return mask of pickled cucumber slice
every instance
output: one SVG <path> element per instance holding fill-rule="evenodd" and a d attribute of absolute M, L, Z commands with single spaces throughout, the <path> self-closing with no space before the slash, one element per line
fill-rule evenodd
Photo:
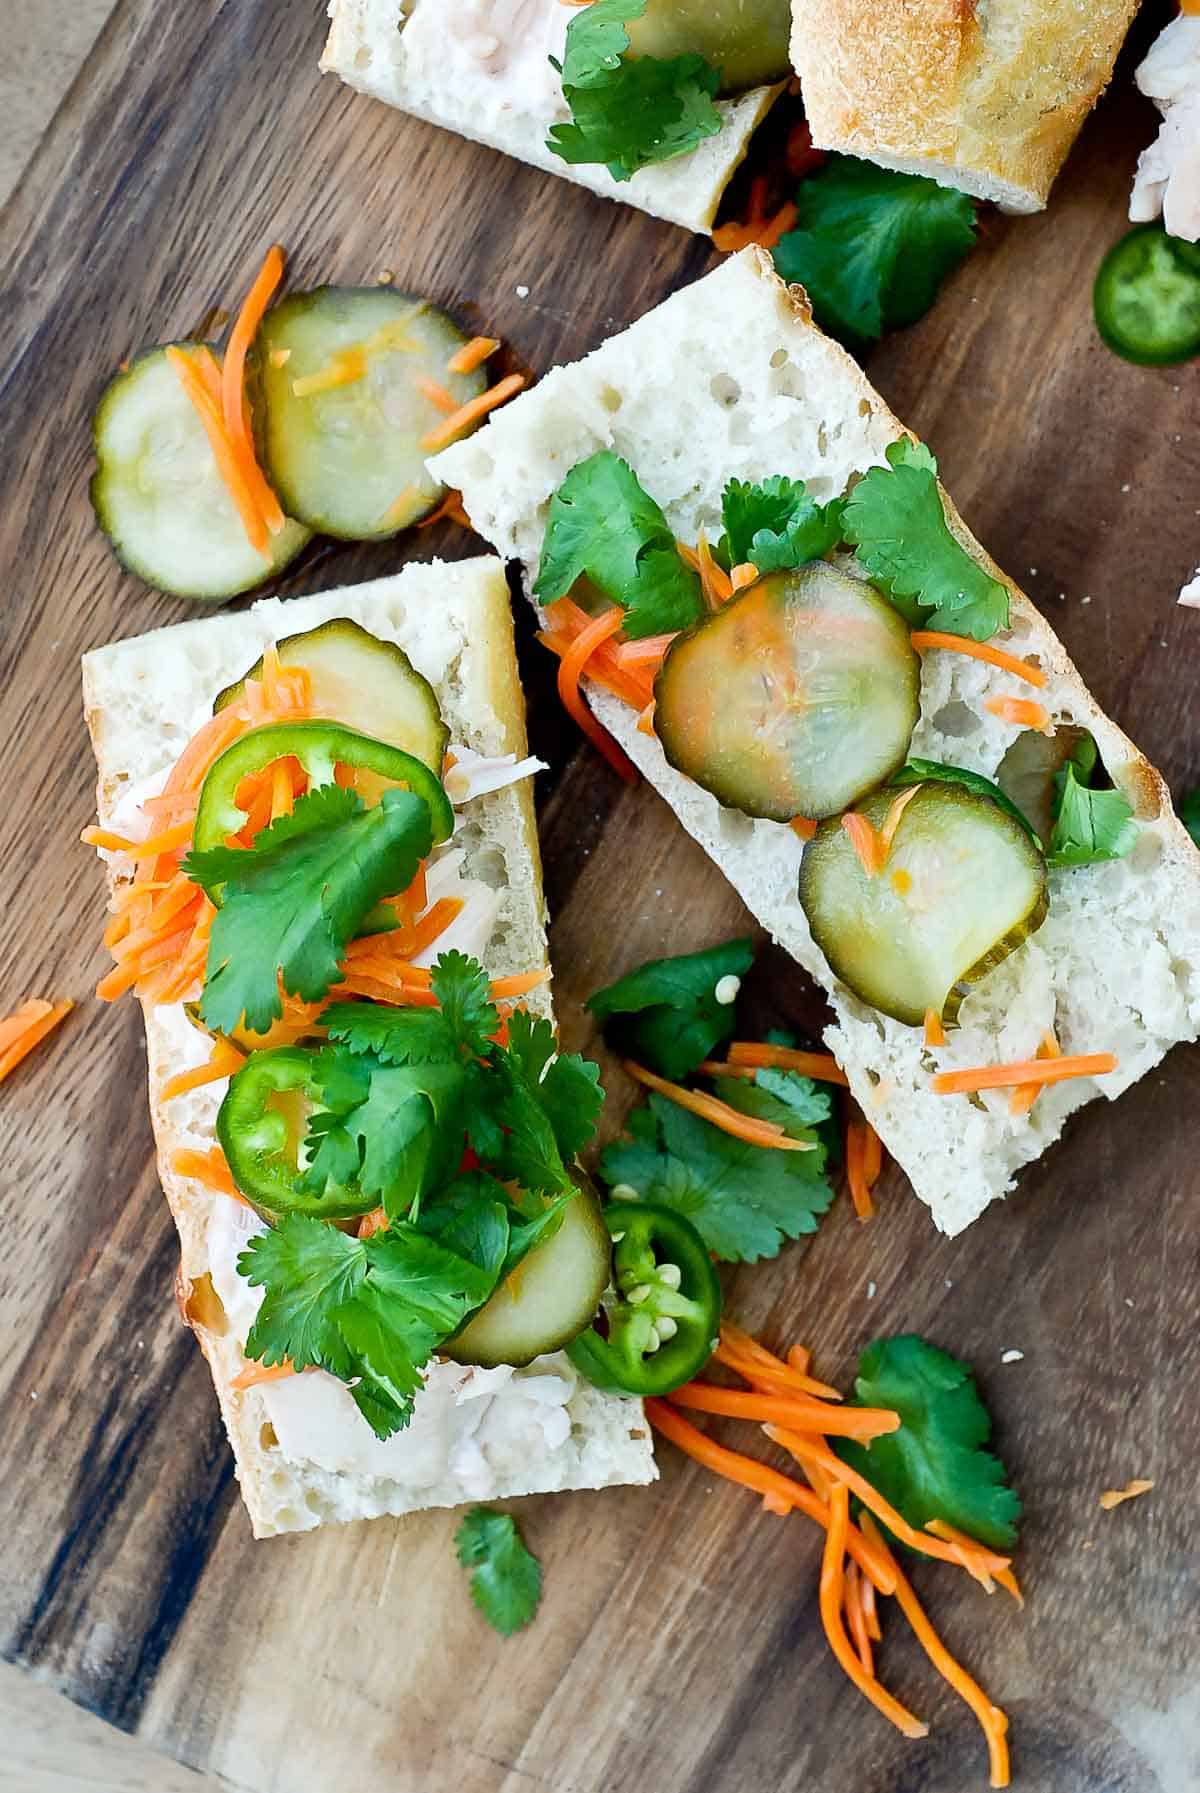
<path fill-rule="evenodd" d="M 904 621 L 871 585 L 819 562 L 762 579 L 676 639 L 668 651 L 655 685 L 655 730 L 669 762 L 723 802 L 752 816 L 787 822 L 798 815 L 818 820 L 839 812 L 888 778 L 904 762 L 920 708 L 920 665 Z"/>
<path fill-rule="evenodd" d="M 728 94 L 787 79 L 792 73 L 789 51 L 792 0 L 648 0 L 642 17 L 626 21 L 631 54 L 667 59 L 693 52 L 721 71 L 721 93 Z"/>
<path fill-rule="evenodd" d="M 340 723 L 412 754 L 440 777 L 449 738 L 433 687 L 413 666 L 399 645 L 381 640 L 351 619 L 333 618 L 316 628 L 281 639 L 276 645 L 281 665 L 308 671 L 315 716 Z M 214 715 L 242 695 L 246 679 L 261 677 L 261 657 L 236 683 L 223 690 L 214 701 Z"/>
<path fill-rule="evenodd" d="M 533 1250 L 466 1325 L 441 1351 L 456 1361 L 491 1367 L 501 1364 L 524 1365 L 541 1355 L 564 1347 L 593 1321 L 610 1278 L 612 1244 L 596 1195 L 589 1185 L 581 1183 L 573 1200 L 567 1205 L 558 1232 Z"/>
<path fill-rule="evenodd" d="M 265 408 L 264 453 L 272 480 L 287 510 L 326 535 L 353 540 L 387 537 L 415 522 L 437 504 L 445 489 L 427 472 L 421 438 L 443 420 L 444 412 L 417 384 L 424 379 L 445 390 L 458 406 L 482 392 L 487 373 L 450 374 L 446 363 L 466 339 L 451 319 L 426 301 L 385 288 L 322 288 L 288 297 L 266 314 L 257 341 Z"/>
<path fill-rule="evenodd" d="M 111 382 L 100 399 L 93 424 L 97 468 L 89 491 L 96 518 L 122 564 L 157 590 L 208 602 L 219 602 L 242 593 L 281 571 L 309 542 L 310 530 L 289 518 L 280 534 L 270 539 L 266 557 L 253 548 L 217 465 L 201 420 L 167 358 L 167 346 L 195 350 L 197 343 L 181 343 L 147 350 Z"/>
<path fill-rule="evenodd" d="M 826 821 L 804 849 L 798 893 L 815 940 L 837 977 L 865 1002 L 900 1021 L 916 1027 L 931 1009 L 947 1023 L 954 1021 L 967 987 L 981 979 L 1041 925 L 1048 907 L 1044 859 L 1021 824 L 988 798 L 956 785 L 932 783 L 919 787 L 901 814 L 884 870 L 869 878 L 838 818 Z M 879 831 L 898 793 L 882 789 L 855 807 Z"/>

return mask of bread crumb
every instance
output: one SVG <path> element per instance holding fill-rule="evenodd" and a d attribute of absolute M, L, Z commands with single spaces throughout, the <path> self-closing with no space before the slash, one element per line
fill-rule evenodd
<path fill-rule="evenodd" d="M 867 1295 L 868 1299 L 873 1299 L 877 1291 L 877 1284 L 873 1281 L 869 1281 L 867 1287 Z"/>
<path fill-rule="evenodd" d="M 1010 1349 L 1003 1352 L 1000 1360 L 1002 1364 L 1007 1364 L 1015 1362 L 1023 1361 L 1025 1355 L 1022 1351 L 1015 1349 Z"/>
<path fill-rule="evenodd" d="M 1121 492 L 1125 494 L 1129 493 L 1131 489 L 1131 484 L 1127 482 L 1122 484 L 1121 488 Z"/>
<path fill-rule="evenodd" d="M 1098 1505 L 1105 1511 L 1110 1511 L 1127 1501 L 1145 1494 L 1152 1490 L 1155 1484 L 1151 1479 L 1135 1478 L 1129 1482 L 1124 1490 L 1106 1490 L 1099 1497 Z"/>
<path fill-rule="evenodd" d="M 395 272 L 389 269 L 384 269 L 376 276 L 376 284 L 380 286 L 387 286 L 393 283 L 395 279 Z"/>
<path fill-rule="evenodd" d="M 520 284 L 515 287 L 516 296 L 521 299 L 527 298 L 530 290 L 527 285 Z"/>

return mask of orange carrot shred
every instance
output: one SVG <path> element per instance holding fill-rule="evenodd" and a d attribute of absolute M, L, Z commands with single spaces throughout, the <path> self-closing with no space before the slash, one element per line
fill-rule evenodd
<path fill-rule="evenodd" d="M 918 784 L 907 787 L 899 793 L 890 806 L 879 833 L 880 853 L 880 870 L 886 865 L 899 824 L 905 809 L 922 787 Z"/>
<path fill-rule="evenodd" d="M 51 1004 L 41 999 L 30 999 L 0 1026 L 0 1082 L 4 1081 L 41 1041 L 56 1029 L 75 1004 L 67 998 Z"/>
<path fill-rule="evenodd" d="M 853 1649 L 842 1622 L 843 1579 L 849 1524 L 848 1491 L 839 1484 L 831 1490 L 829 1509 L 830 1516 L 823 1555 L 819 1591 L 820 1612 L 828 1641 L 838 1663 L 867 1699 L 907 1737 L 915 1739 L 928 1735 L 928 1728 L 897 1700 L 866 1670 Z"/>
<path fill-rule="evenodd" d="M 122 853 L 132 860 L 154 858 L 189 843 L 192 833 L 192 820 L 186 820 L 142 841 L 134 841 L 107 829 L 93 825 L 82 830 L 80 837 L 82 843 L 100 849 Z"/>
<path fill-rule="evenodd" d="M 230 1388 L 240 1391 L 244 1391 L 252 1387 L 290 1378 L 298 1374 L 291 1362 L 286 1360 L 282 1363 L 270 1366 L 255 1362 L 250 1364 L 230 1380 Z"/>
<path fill-rule="evenodd" d="M 451 355 L 447 363 L 447 371 L 453 374 L 466 374 L 472 372 L 500 348 L 500 339 L 483 336 L 476 336 L 463 345 Z"/>
<path fill-rule="evenodd" d="M 694 1380 L 671 1391 L 668 1397 L 670 1404 L 706 1413 L 724 1415 L 783 1427 L 792 1431 L 869 1440 L 895 1432 L 901 1427 L 899 1414 L 891 1410 L 844 1406 L 840 1408 L 804 1395 L 771 1395 L 726 1388 Z"/>
<path fill-rule="evenodd" d="M 388 1218 L 384 1207 L 378 1207 L 369 1213 L 363 1216 L 358 1225 L 358 1235 L 360 1239 L 369 1237 L 388 1226 Z"/>
<path fill-rule="evenodd" d="M 757 566 L 753 562 L 740 563 L 732 568 L 729 575 L 731 587 L 734 593 L 749 586 L 757 581 L 759 575 Z"/>
<path fill-rule="evenodd" d="M 931 649 L 943 649 L 960 653 L 1009 672 L 1038 688 L 1045 687 L 1046 675 L 1040 668 L 989 644 L 978 642 L 962 636 L 938 631 L 919 630 L 913 632 L 910 639 L 913 647 L 919 652 Z"/>
<path fill-rule="evenodd" d="M 557 678 L 559 695 L 568 713 L 623 779 L 631 783 L 637 780 L 637 771 L 585 703 L 579 687 L 579 680 L 593 652 L 620 629 L 625 614 L 620 606 L 614 606 L 581 630 L 561 658 Z"/>
<path fill-rule="evenodd" d="M 183 1094 L 233 1075 L 245 1062 L 245 1054 L 227 1040 L 220 1039 L 215 1042 L 211 1056 L 206 1062 L 190 1071 L 178 1073 L 164 1083 L 159 1093 L 160 1102 L 170 1101 Z"/>
<path fill-rule="evenodd" d="M 723 1320 L 714 1357 L 763 1391 L 790 1394 L 802 1393 L 837 1402 L 843 1400 L 840 1391 L 811 1377 L 803 1370 L 767 1355 L 765 1362 L 742 1349 Z"/>
<path fill-rule="evenodd" d="M 231 330 L 221 370 L 221 407 L 226 433 L 261 518 L 271 534 L 278 535 L 285 525 L 284 513 L 259 464 L 250 425 L 245 387 L 245 362 L 267 308 L 284 274 L 284 254 L 279 245 L 271 246 Z"/>
<path fill-rule="evenodd" d="M 1019 727 L 1046 732 L 1051 730 L 1051 718 L 1044 706 L 1034 700 L 1007 694 L 999 694 L 985 699 L 984 708 L 1003 721 Z"/>
<path fill-rule="evenodd" d="M 473 528 L 471 521 L 463 506 L 461 491 L 449 490 L 435 509 L 416 523 L 419 529 L 429 528 L 444 517 L 468 528 Z"/>
<path fill-rule="evenodd" d="M 870 1123 L 864 1121 L 863 1172 L 868 1190 L 872 1190 L 882 1171 L 883 1149 L 881 1138 Z"/>
<path fill-rule="evenodd" d="M 1061 1056 L 1057 1059 L 1035 1060 L 940 1072 L 933 1076 L 931 1086 L 936 1094 L 946 1095 L 1025 1085 L 1042 1085 L 1064 1081 L 1077 1077 L 1106 1075 L 1117 1069 L 1119 1062 L 1113 1053 L 1103 1052 L 1089 1055 Z"/>
<path fill-rule="evenodd" d="M 863 1668 L 868 1675 L 874 1677 L 874 1662 L 863 1602 L 861 1572 L 852 1560 L 845 1565 L 844 1584 L 844 1606 L 851 1637 Z"/>
<path fill-rule="evenodd" d="M 181 1176 L 196 1180 L 249 1206 L 233 1179 L 223 1152 L 215 1146 L 206 1151 L 179 1149 L 172 1154 L 171 1167 Z"/>
<path fill-rule="evenodd" d="M 867 818 L 854 811 L 848 811 L 842 815 L 840 825 L 847 835 L 865 873 L 869 879 L 874 879 L 882 868 L 883 858 L 881 839 Z"/>
<path fill-rule="evenodd" d="M 420 446 L 427 452 L 435 452 L 456 440 L 491 411 L 506 402 L 526 385 L 526 375 L 514 373 L 508 376 L 446 417 L 443 422 L 420 438 Z"/>
<path fill-rule="evenodd" d="M 788 825 L 798 836 L 802 840 L 806 842 L 812 839 L 816 835 L 818 823 L 802 816 L 798 816 L 791 819 Z"/>
<path fill-rule="evenodd" d="M 1024 1115 L 1031 1111 L 1042 1088 L 1038 1084 L 1022 1085 L 1014 1089 L 1010 1098 L 1010 1111 L 1015 1115 Z M 1044 1035 L 1036 1054 L 1038 1059 L 1057 1059 L 1063 1056 L 1056 1037 L 1052 1030 Z"/>
<path fill-rule="evenodd" d="M 427 376 L 419 375 L 413 378 L 414 387 L 439 411 L 445 416 L 449 416 L 459 409 L 458 401 L 444 386 Z"/>
<path fill-rule="evenodd" d="M 240 461 L 229 439 L 221 413 L 197 368 L 192 355 L 171 344 L 163 352 L 197 413 L 207 435 L 219 473 L 237 510 L 250 545 L 264 558 L 268 557 L 269 533 Z"/>
<path fill-rule="evenodd" d="M 678 1105 L 707 1120 L 731 1136 L 762 1147 L 792 1151 L 815 1149 L 809 1142 L 790 1139 L 780 1123 L 764 1121 L 744 1114 L 719 1099 L 668 1081 L 632 1061 L 624 1060 L 624 1067 L 630 1076 Z"/>
<path fill-rule="evenodd" d="M 652 738 L 655 734 L 654 721 L 656 710 L 656 701 L 652 700 L 639 714 L 637 724 L 637 731 Z"/>
<path fill-rule="evenodd" d="M 865 1222 L 874 1215 L 875 1209 L 865 1171 L 866 1124 L 861 1120 L 852 1118 L 847 1121 L 845 1132 L 845 1163 L 848 1186 L 855 1211 L 860 1221 Z"/>
<path fill-rule="evenodd" d="M 728 1057 L 731 1064 L 760 1068 L 767 1067 L 796 1071 L 816 1081 L 824 1081 L 848 1087 L 848 1079 L 832 1055 L 810 1052 L 765 1042 L 732 1042 L 728 1049 Z"/>
<path fill-rule="evenodd" d="M 704 600 L 709 609 L 719 608 L 733 594 L 729 576 L 714 558 L 705 532 L 701 530 L 696 551 L 696 555 Z"/>
<path fill-rule="evenodd" d="M 944 1027 L 940 1016 L 934 1009 L 930 1008 L 925 1012 L 924 1029 L 924 1037 L 926 1046 L 932 1048 L 943 1047 L 946 1043 L 946 1037 Z"/>

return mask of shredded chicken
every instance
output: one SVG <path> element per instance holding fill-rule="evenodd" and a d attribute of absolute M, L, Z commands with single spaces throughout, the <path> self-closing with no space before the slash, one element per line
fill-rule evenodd
<path fill-rule="evenodd" d="M 1191 241 L 1200 240 L 1200 15 L 1180 15 L 1165 28 L 1136 72 L 1137 86 L 1159 107 L 1164 119 L 1157 138 L 1140 156 L 1130 202 L 1130 218 L 1138 223 L 1161 217 L 1168 234 Z"/>

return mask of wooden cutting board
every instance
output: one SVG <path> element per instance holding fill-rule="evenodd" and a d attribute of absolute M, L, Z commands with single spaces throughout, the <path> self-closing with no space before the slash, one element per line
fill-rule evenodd
<path fill-rule="evenodd" d="M 976 1727 L 893 1624 L 883 1675 L 934 1727 L 927 1743 L 908 1744 L 867 1709 L 827 1656 L 815 1607 L 818 1537 L 664 1450 L 658 1487 L 524 1502 L 523 1523 L 545 1566 L 545 1606 L 532 1630 L 502 1643 L 475 1616 L 450 1548 L 454 1517 L 441 1513 L 253 1545 L 205 1371 L 170 1299 L 176 1244 L 153 1170 L 140 1023 L 131 1003 L 105 1009 L 87 996 L 101 965 L 101 876 L 75 837 L 91 814 L 93 770 L 79 711 L 80 651 L 189 613 L 120 572 L 92 524 L 87 502 L 90 409 L 114 365 L 140 343 L 184 333 L 214 304 L 241 293 L 270 239 L 290 247 L 294 283 L 371 281 L 383 270 L 499 333 L 535 371 L 583 352 L 709 266 L 709 244 L 378 107 L 317 76 L 319 9 L 282 0 L 123 0 L 2 223 L 0 565 L 3 569 L 0 1008 L 32 991 L 76 996 L 80 1012 L 0 1093 L 5 1199 L 0 1210 L 0 1637 L 6 1656 L 125 1729 L 251 1793 L 517 1793 L 535 1786 L 559 1793 L 958 1793 L 986 1782 Z M 898 1173 L 884 1177 L 878 1219 L 859 1228 L 840 1203 L 813 1244 L 730 1281 L 731 1311 L 775 1341 L 811 1341 L 823 1373 L 843 1382 L 870 1336 L 915 1328 L 975 1363 L 1028 1509 L 1020 1566 L 1030 1600 L 1023 1614 L 934 1569 L 918 1578 L 947 1636 L 1011 1713 L 1017 1785 L 1031 1793 L 1184 1793 L 1200 1784 L 1200 1598 L 1195 1521 L 1199 1312 L 1196 1051 L 1183 1048 L 1116 1106 L 1093 1105 L 1013 1196 L 954 1243 L 939 1239 Z M 1173 600 L 1200 553 L 1200 367 L 1141 372 L 1112 359 L 1092 333 L 1088 290 L 1101 253 L 1121 230 L 1130 171 L 1154 120 L 1129 86 L 1128 62 L 1041 219 L 984 218 L 981 246 L 921 326 L 892 339 L 871 361 L 886 399 L 937 448 L 948 484 L 977 533 L 1042 603 L 1098 696 L 1179 790 L 1200 779 L 1200 620 Z M 648 789 L 625 790 L 564 725 L 524 617 L 519 619 L 535 746 L 553 765 L 539 791 L 559 1013 L 568 1045 L 601 1051 L 580 1006 L 585 993 L 646 956 L 725 938 L 748 922 L 736 898 Z M 316 548 L 286 580 L 289 593 L 384 573 L 407 555 L 475 552 L 474 538 L 449 526 L 395 545 Z M 819 1029 L 822 1003 L 791 963 L 765 948 L 750 987 L 754 1024 Z M 1105 1515 L 1096 1496 L 1138 1474 L 1157 1482 L 1149 1498 Z M 609 1061 L 611 1134 L 632 1093 Z"/>

